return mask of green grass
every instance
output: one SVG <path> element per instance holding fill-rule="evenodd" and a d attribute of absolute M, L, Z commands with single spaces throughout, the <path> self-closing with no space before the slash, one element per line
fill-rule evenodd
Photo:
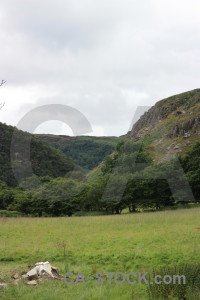
<path fill-rule="evenodd" d="M 199 263 L 200 255 L 200 231 L 196 228 L 200 226 L 200 208 L 152 213 L 142 213 L 131 215 L 82 217 L 64 218 L 0 218 L 0 278 L 9 284 L 8 288 L 0 291 L 0 299 L 109 299 L 148 299 L 147 285 L 117 285 L 106 282 L 102 285 L 98 285 L 94 282 L 69 286 L 59 281 L 50 281 L 44 282 L 35 287 L 26 286 L 22 283 L 17 286 L 13 285 L 11 275 L 16 272 L 28 271 L 36 262 L 48 260 L 52 265 L 57 266 L 62 274 L 68 271 L 75 273 L 82 272 L 86 278 L 97 272 L 121 272 L 126 273 L 131 272 L 151 272 L 153 268 L 159 268 L 163 266 L 172 266 L 185 263 Z M 66 257 L 62 245 L 62 241 L 66 241 Z"/>

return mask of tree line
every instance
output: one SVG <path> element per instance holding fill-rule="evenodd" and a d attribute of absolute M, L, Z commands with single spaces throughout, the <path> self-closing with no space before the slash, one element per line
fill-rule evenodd
<path fill-rule="evenodd" d="M 121 141 L 117 146 L 114 153 L 106 157 L 101 167 L 95 176 L 88 176 L 79 168 L 71 172 L 66 172 L 65 176 L 53 178 L 52 173 L 40 177 L 40 183 L 37 182 L 35 175 L 24 180 L 23 184 L 14 187 L 8 186 L 4 180 L 0 181 L 0 210 L 18 211 L 27 214 L 38 216 L 69 216 L 81 211 L 95 211 L 119 214 L 125 209 L 132 213 L 147 209 L 158 210 L 164 207 L 172 207 L 177 205 L 177 198 L 180 199 L 180 193 L 184 203 L 192 201 L 184 195 L 184 190 L 177 189 L 177 194 L 172 193 L 168 181 L 164 178 L 163 174 L 168 174 L 168 178 L 173 175 L 175 188 L 178 182 L 182 182 L 182 178 L 183 174 L 177 166 L 177 160 L 173 159 L 167 162 L 155 163 L 146 152 L 143 144 L 129 141 Z M 179 158 L 179 162 L 191 187 L 196 202 L 200 202 L 200 145 L 199 141 L 186 156 Z"/>

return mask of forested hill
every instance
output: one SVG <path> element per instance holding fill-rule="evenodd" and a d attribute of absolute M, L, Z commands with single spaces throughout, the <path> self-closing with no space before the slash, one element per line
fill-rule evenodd
<path fill-rule="evenodd" d="M 113 152 L 120 138 L 114 137 L 104 137 L 84 136 L 70 137 L 72 136 L 54 135 L 43 134 L 41 135 L 35 135 L 42 140 L 48 142 L 52 146 L 62 151 L 67 157 L 71 157 L 77 164 L 85 169 L 91 170 L 97 166 L 103 161 L 105 157 Z"/>
<path fill-rule="evenodd" d="M 44 176 L 57 177 L 64 176 L 68 172 L 72 170 L 74 165 L 73 161 L 61 152 L 54 148 L 44 141 L 42 141 L 36 137 L 32 135 L 31 146 L 31 159 L 33 171 L 36 175 L 40 176 Z M 16 186 L 16 181 L 14 177 L 10 162 L 10 149 L 13 132 L 15 128 L 2 123 L 0 123 L 0 176 L 0 180 L 5 182 L 9 186 Z M 22 131 L 18 131 L 21 141 L 25 141 L 30 134 Z M 23 163 L 23 153 L 15 159 Z"/>
<path fill-rule="evenodd" d="M 139 120 L 125 138 L 105 137 L 76 137 L 45 135 L 37 135 L 32 137 L 31 158 L 34 173 L 40 176 L 40 185 L 36 184 L 34 176 L 27 178 L 23 184 L 13 188 L 15 182 L 10 165 L 10 143 L 14 128 L 0 123 L 0 162 L 1 166 L 0 177 L 0 209 L 20 212 L 37 216 L 61 216 L 90 211 L 97 211 L 103 213 L 121 213 L 123 209 L 133 212 L 144 210 L 157 210 L 167 207 L 175 207 L 182 203 L 192 205 L 196 202 L 200 203 L 200 90 L 195 90 L 160 101 L 145 114 Z M 86 175 L 81 169 L 77 168 L 70 172 L 73 168 L 72 158 L 81 166 L 88 169 L 96 166 L 100 163 L 99 167 Z M 25 141 L 30 134 L 19 131 L 20 140 Z M 23 161 L 23 156 L 16 155 L 16 160 Z M 173 159 L 175 154 L 179 156 L 180 160 Z M 185 183 L 187 178 L 191 190 Z"/>

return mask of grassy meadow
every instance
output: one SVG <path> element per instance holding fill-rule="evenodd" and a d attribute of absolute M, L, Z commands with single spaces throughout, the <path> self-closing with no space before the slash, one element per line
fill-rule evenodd
<path fill-rule="evenodd" d="M 200 208 L 194 209 L 184 209 L 173 211 L 166 211 L 154 213 L 145 213 L 104 216 L 61 218 L 0 218 L 0 282 L 4 281 L 9 284 L 8 288 L 0 290 L 0 299 L 74 299 L 84 300 L 93 299 L 148 299 L 147 285 L 129 285 L 125 283 L 119 286 L 113 282 L 110 286 L 108 280 L 102 285 L 98 285 L 93 281 L 82 284 L 66 285 L 63 281 L 51 280 L 43 282 L 34 287 L 28 286 L 21 281 L 16 285 L 10 276 L 15 273 L 27 272 L 36 262 L 48 260 L 52 265 L 58 267 L 60 273 L 71 272 L 76 276 L 81 271 L 85 278 L 93 275 L 97 272 L 122 272 L 126 274 L 130 272 L 147 272 L 151 273 L 153 268 L 158 268 L 164 266 L 173 266 L 180 263 L 199 263 L 200 257 L 200 230 L 196 229 L 200 226 Z"/>

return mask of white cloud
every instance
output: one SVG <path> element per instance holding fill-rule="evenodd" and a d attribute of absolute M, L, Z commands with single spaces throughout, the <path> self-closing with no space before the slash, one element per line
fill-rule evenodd
<path fill-rule="evenodd" d="M 1 46 L 0 51 L 0 78 L 7 80 L 7 84 L 0 89 L 0 99 L 6 100 L 6 104 L 1 113 L 1 121 L 16 125 L 24 113 L 39 105 L 54 103 L 60 103 L 72 106 L 84 113 L 90 122 L 96 135 L 118 135 L 123 134 L 128 130 L 137 106 L 142 105 L 152 105 L 158 100 L 165 97 L 199 87 L 200 77 L 200 41 L 199 37 L 200 25 L 200 3 L 195 0 L 162 0 L 136 1 L 130 0 L 118 1 L 94 0 L 60 0 L 56 1 L 46 0 L 41 1 L 37 0 L 8 0 L 0 3 L 0 24 L 1 28 L 0 39 Z M 58 124 L 52 128 L 54 133 L 63 134 L 63 129 Z M 53 127 L 48 124 L 47 131 Z"/>

